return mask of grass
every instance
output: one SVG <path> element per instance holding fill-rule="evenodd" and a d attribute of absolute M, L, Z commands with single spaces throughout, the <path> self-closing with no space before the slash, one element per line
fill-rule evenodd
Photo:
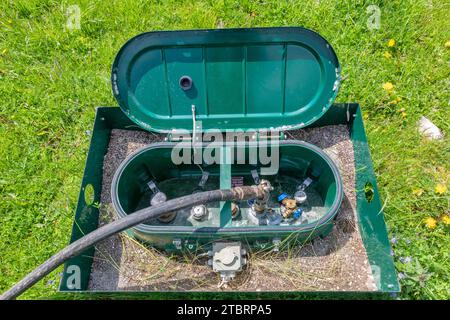
<path fill-rule="evenodd" d="M 336 102 L 358 102 L 362 105 L 366 127 L 390 235 L 398 240 L 393 248 L 397 269 L 403 273 L 401 299 L 450 299 L 449 258 L 450 226 L 444 224 L 442 216 L 449 213 L 449 192 L 435 193 L 435 186 L 439 183 L 449 186 L 449 121 L 449 70 L 450 50 L 445 45 L 450 39 L 449 1 L 328 1 L 174 1 L 70 1 L 34 0 L 27 1 L 10 0 L 0 4 L 0 211 L 0 292 L 5 290 L 53 253 L 64 247 L 68 242 L 89 140 L 85 132 L 91 129 L 95 107 L 101 105 L 116 105 L 111 92 L 109 80 L 111 63 L 122 44 L 138 33 L 153 30 L 210 28 L 220 25 L 227 27 L 278 26 L 303 26 L 317 31 L 330 41 L 339 57 L 345 79 Z M 422 114 L 430 119 L 447 135 L 443 141 L 431 142 L 425 140 L 417 133 L 416 122 Z M 57 278 L 58 269 L 25 294 L 24 298 L 55 298 L 56 283 L 47 282 Z M 67 7 L 76 3 L 81 10 L 81 29 L 69 31 L 65 28 Z M 378 5 L 381 13 L 380 29 L 368 30 L 367 20 L 371 14 L 366 8 L 372 4 Z M 429 230 L 423 222 L 428 216 L 437 219 L 437 227 Z M 393 83 L 393 90 L 384 90 L 382 85 L 387 82 Z M 396 39 L 393 47 L 387 47 L 388 39 Z M 408 256 L 413 261 L 404 262 Z"/>
<path fill-rule="evenodd" d="M 345 251 L 338 254 L 332 254 L 326 259 L 313 259 L 318 257 L 311 242 L 307 240 L 299 241 L 293 233 L 279 244 L 280 251 L 273 251 L 274 244 L 263 249 L 246 246 L 248 250 L 246 267 L 236 277 L 230 284 L 223 283 L 218 273 L 214 273 L 207 264 L 209 257 L 207 252 L 212 242 L 203 245 L 192 252 L 186 251 L 179 255 L 170 254 L 145 245 L 126 234 L 122 233 L 114 240 L 98 244 L 95 248 L 94 262 L 91 271 L 95 275 L 93 279 L 101 279 L 102 282 L 94 281 L 90 283 L 96 290 L 105 291 L 112 290 L 116 286 L 115 279 L 120 277 L 118 288 L 129 288 L 138 287 L 144 290 L 169 292 L 172 296 L 175 292 L 215 292 L 219 287 L 223 290 L 216 296 L 221 296 L 229 290 L 240 292 L 236 297 L 241 297 L 242 292 L 255 291 L 264 291 L 268 290 L 280 292 L 311 291 L 329 291 L 337 287 L 347 286 L 347 278 L 343 276 L 348 265 L 344 261 Z M 339 230 L 327 236 L 325 241 L 329 241 L 327 247 L 338 248 L 337 238 L 347 236 Z M 113 207 L 102 206 L 100 210 L 104 222 L 113 220 L 115 215 Z M 96 278 L 99 272 L 110 275 L 111 283 L 104 282 L 107 277 Z M 162 296 L 156 292 L 153 296 Z M 120 252 L 117 256 L 112 252 Z M 209 297 L 206 293 L 202 297 Z M 359 275 L 364 272 L 360 270 Z"/>

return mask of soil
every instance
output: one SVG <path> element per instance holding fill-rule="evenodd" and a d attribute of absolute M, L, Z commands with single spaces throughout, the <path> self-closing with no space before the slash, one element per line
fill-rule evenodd
<path fill-rule="evenodd" d="M 376 288 L 358 226 L 356 209 L 355 173 L 353 147 L 347 125 L 334 125 L 286 132 L 287 138 L 307 141 L 321 148 L 334 160 L 340 171 L 344 186 L 344 197 L 341 209 L 330 234 L 323 239 L 318 238 L 301 246 L 295 246 L 279 252 L 250 252 L 248 263 L 232 282 L 219 288 L 220 278 L 207 264 L 206 255 L 192 255 L 174 256 L 143 245 L 124 234 L 112 236 L 97 245 L 88 290 L 99 291 L 282 291 L 372 291 Z M 110 190 L 112 178 L 118 166 L 130 153 L 150 143 L 164 140 L 164 136 L 146 132 L 114 129 L 111 133 L 109 147 L 104 159 L 103 178 L 99 224 L 103 225 L 117 218 L 112 208 Z"/>

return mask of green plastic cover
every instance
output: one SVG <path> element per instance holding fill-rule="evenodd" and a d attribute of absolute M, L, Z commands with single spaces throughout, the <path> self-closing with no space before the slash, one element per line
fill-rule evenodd
<path fill-rule="evenodd" d="M 297 27 L 280 28 L 260 28 L 149 32 L 134 37 L 123 46 L 117 55 L 112 67 L 112 83 L 113 93 L 121 108 L 130 119 L 141 127 L 149 131 L 166 132 L 182 129 L 192 131 L 193 125 L 192 105 L 195 105 L 195 120 L 201 121 L 203 130 L 208 129 L 230 130 L 267 129 L 289 130 L 304 127 L 319 119 L 328 109 L 336 97 L 340 81 L 338 59 L 330 44 L 318 34 L 310 30 Z"/>

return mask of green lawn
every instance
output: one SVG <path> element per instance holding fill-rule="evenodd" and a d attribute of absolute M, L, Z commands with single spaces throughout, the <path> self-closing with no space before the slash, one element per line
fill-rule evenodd
<path fill-rule="evenodd" d="M 336 102 L 359 102 L 362 108 L 390 236 L 395 237 L 393 249 L 397 268 L 403 274 L 401 299 L 450 299 L 450 227 L 442 218 L 449 213 L 449 191 L 435 189 L 439 183 L 444 190 L 450 183 L 449 105 L 450 37 L 450 0 L 384 1 L 332 1 L 328 0 L 294 1 L 148 1 L 145 5 L 138 1 L 91 1 L 5 0 L 0 5 L 0 292 L 4 290 L 68 243 L 77 198 L 90 137 L 86 133 L 93 123 L 95 106 L 116 105 L 110 86 L 110 68 L 116 53 L 129 38 L 146 31 L 156 30 L 228 27 L 279 26 L 303 26 L 319 32 L 332 44 L 337 53 L 345 78 Z M 441 128 L 446 136 L 444 140 L 432 142 L 423 139 L 416 130 L 416 122 L 423 114 Z M 26 293 L 24 298 L 48 298 L 55 295 L 60 268 Z M 66 30 L 67 6 L 77 4 L 81 10 L 80 29 Z M 379 29 L 368 30 L 367 20 L 374 13 L 366 8 L 371 4 L 378 5 L 381 13 Z M 423 222 L 428 216 L 437 220 L 436 228 L 428 228 Z M 382 85 L 389 82 L 394 86 L 387 91 Z M 388 39 L 395 39 L 395 44 L 389 48 Z"/>

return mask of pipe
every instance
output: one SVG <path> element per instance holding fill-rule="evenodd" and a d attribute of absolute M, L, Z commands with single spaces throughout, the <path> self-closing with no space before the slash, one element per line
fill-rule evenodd
<path fill-rule="evenodd" d="M 75 256 L 82 252 L 89 247 L 112 235 L 118 233 L 152 218 L 155 218 L 165 213 L 201 204 L 218 201 L 234 201 L 247 200 L 253 198 L 264 198 L 267 191 L 265 187 L 261 186 L 246 186 L 229 189 L 221 189 L 196 193 L 170 200 L 158 205 L 139 210 L 120 219 L 114 221 L 86 235 L 64 248 L 27 275 L 10 289 L 0 296 L 0 300 L 7 300 L 14 299 L 71 257 Z"/>

